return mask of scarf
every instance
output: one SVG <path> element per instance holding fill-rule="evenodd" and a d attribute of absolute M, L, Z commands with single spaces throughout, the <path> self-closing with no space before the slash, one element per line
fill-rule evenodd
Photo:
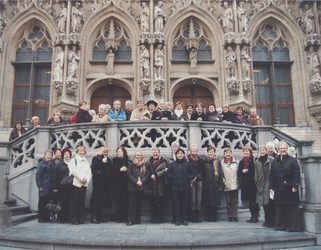
<path fill-rule="evenodd" d="M 139 161 L 135 158 L 134 157 L 133 162 L 139 169 L 140 167 L 140 173 L 141 177 L 144 177 L 146 173 L 146 171 L 145 160 L 143 159 L 140 161 Z"/>
<path fill-rule="evenodd" d="M 225 163 L 229 164 L 233 161 L 233 157 L 231 157 L 231 159 L 230 163 L 227 162 L 226 158 L 224 158 L 224 163 Z"/>
<path fill-rule="evenodd" d="M 190 158 L 193 162 L 197 162 L 199 159 L 198 155 L 196 154 L 194 157 L 191 153 L 189 156 Z"/>
<path fill-rule="evenodd" d="M 213 166 L 214 168 L 214 172 L 215 182 L 218 182 L 219 180 L 219 175 L 218 162 L 218 158 L 215 154 L 215 156 L 211 158 L 207 156 L 207 159 L 211 161 L 212 161 Z"/>
<path fill-rule="evenodd" d="M 249 161 L 250 157 L 245 157 L 243 158 L 244 162 L 244 169 L 249 169 Z"/>
<path fill-rule="evenodd" d="M 176 110 L 174 111 L 178 118 L 183 114 L 183 110 Z"/>

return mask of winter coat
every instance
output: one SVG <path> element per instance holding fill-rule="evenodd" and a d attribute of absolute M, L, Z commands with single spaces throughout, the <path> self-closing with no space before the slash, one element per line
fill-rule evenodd
<path fill-rule="evenodd" d="M 222 116 L 223 114 L 222 120 L 228 122 L 236 123 L 236 114 L 231 111 L 229 111 L 225 113 L 223 111 Z"/>
<path fill-rule="evenodd" d="M 125 112 L 126 116 L 126 120 L 129 121 L 132 113 L 132 111 L 130 111 L 126 110 Z"/>
<path fill-rule="evenodd" d="M 243 174 L 244 164 L 244 159 L 242 159 L 239 163 L 238 172 L 237 172 L 239 180 L 241 184 L 241 200 L 244 201 L 248 200 L 250 201 L 254 201 L 255 203 L 256 197 L 256 186 L 254 180 L 255 171 L 254 162 L 255 159 L 252 155 L 249 160 L 249 165 L 248 172 L 244 173 Z"/>
<path fill-rule="evenodd" d="M 151 120 L 161 120 L 163 118 L 167 118 L 168 120 L 172 120 L 171 113 L 169 110 L 165 109 L 161 111 L 162 110 L 157 109 L 152 113 L 152 117 Z"/>
<path fill-rule="evenodd" d="M 76 121 L 77 113 L 75 113 L 70 120 L 70 124 L 76 124 Z"/>
<path fill-rule="evenodd" d="M 135 121 L 142 120 L 143 116 L 145 118 L 151 119 L 151 115 L 149 111 L 145 108 L 143 108 L 142 112 L 141 110 L 140 112 L 138 108 L 137 108 L 133 110 L 130 118 L 130 121 Z"/>
<path fill-rule="evenodd" d="M 90 180 L 92 176 L 91 171 L 91 169 L 88 162 L 85 157 L 82 157 L 77 154 L 76 155 L 70 162 L 68 166 L 69 166 L 70 175 L 74 175 L 73 186 L 81 188 L 82 186 L 87 187 Z M 85 183 L 80 182 L 85 178 L 86 178 L 87 182 Z"/>
<path fill-rule="evenodd" d="M 183 112 L 178 118 L 178 115 L 174 112 L 173 111 L 171 118 L 172 120 L 176 120 L 183 121 L 181 120 L 188 121 L 189 121 L 189 117 L 188 117 L 187 113 Z"/>
<path fill-rule="evenodd" d="M 220 196 L 219 189 L 220 187 L 222 191 L 223 189 L 223 176 L 221 164 L 219 160 L 220 159 L 216 159 L 218 166 L 218 179 L 215 178 L 215 173 L 214 168 L 213 161 L 210 160 L 206 158 L 204 160 L 205 171 L 203 181 L 202 191 L 203 195 L 202 201 L 205 206 L 219 206 L 220 204 Z"/>
<path fill-rule="evenodd" d="M 249 117 L 251 124 L 251 125 L 256 126 L 260 125 L 264 125 L 264 121 L 257 115 L 253 117 L 251 116 Z"/>
<path fill-rule="evenodd" d="M 269 184 L 269 178 L 271 166 L 273 159 L 273 157 L 271 157 L 267 156 L 266 160 L 263 165 L 260 160 L 256 160 L 255 165 L 255 174 L 254 179 L 257 189 L 256 202 L 260 205 L 264 205 L 269 204 L 270 197 Z"/>
<path fill-rule="evenodd" d="M 201 181 L 203 178 L 205 170 L 204 163 L 203 158 L 202 160 L 199 156 L 198 161 L 192 161 L 190 155 L 188 157 L 188 161 L 191 163 L 193 168 L 195 172 L 196 177 L 197 177 L 196 181 Z"/>
<path fill-rule="evenodd" d="M 85 110 L 79 109 L 76 116 L 76 123 L 87 123 L 92 121 L 92 117 L 89 113 L 89 112 Z"/>
<path fill-rule="evenodd" d="M 300 171 L 298 163 L 295 158 L 288 155 L 283 156 L 282 162 L 279 154 L 272 162 L 269 181 L 269 188 L 274 190 L 274 204 L 278 205 L 282 204 L 283 205 L 295 205 L 299 204 L 299 195 L 300 175 Z M 297 192 L 292 193 L 292 188 L 296 188 Z"/>
<path fill-rule="evenodd" d="M 99 123 L 104 122 L 108 122 L 108 115 L 106 114 L 105 113 L 102 117 L 100 114 L 96 114 L 93 118 L 92 122 L 96 122 Z"/>
<path fill-rule="evenodd" d="M 234 158 L 233 157 L 230 163 L 231 164 L 229 164 L 223 160 L 221 163 L 222 167 L 223 178 L 224 190 L 225 192 L 230 191 L 236 190 L 239 188 L 237 172 L 238 170 L 239 162 Z"/>
<path fill-rule="evenodd" d="M 202 112 L 199 114 L 198 112 L 194 112 L 191 116 L 191 120 L 193 120 L 197 121 L 198 118 L 202 118 L 202 121 L 207 121 L 207 116 Z"/>
<path fill-rule="evenodd" d="M 206 115 L 206 119 L 207 121 L 216 122 L 222 122 L 222 119 L 221 114 L 220 114 L 216 111 L 215 111 L 212 113 L 208 112 Z"/>
<path fill-rule="evenodd" d="M 127 173 L 128 182 L 127 191 L 134 192 L 138 191 L 137 187 L 139 187 L 136 184 L 138 180 L 138 177 L 140 177 L 141 181 L 143 184 L 143 189 L 144 195 L 149 195 L 150 193 L 148 185 L 148 183 L 150 180 L 150 168 L 149 163 L 147 160 L 145 164 L 146 171 L 145 176 L 142 176 L 140 172 L 140 167 L 136 165 L 132 162 L 130 163 L 128 168 Z"/>
<path fill-rule="evenodd" d="M 248 115 L 243 114 L 240 116 L 239 117 L 236 113 L 235 118 L 235 123 L 240 124 L 251 125 L 251 122 L 248 116 Z"/>
<path fill-rule="evenodd" d="M 195 177 L 195 172 L 191 164 L 183 158 L 182 161 L 178 159 L 170 164 L 169 164 L 167 172 L 165 174 L 166 178 L 172 182 L 172 189 L 175 190 L 185 191 L 190 189 L 191 188 L 190 183 Z"/>
<path fill-rule="evenodd" d="M 58 123 L 54 123 L 54 118 L 49 119 L 46 124 L 46 126 L 58 126 L 55 124 L 63 125 L 67 124 L 66 121 L 65 121 L 60 117 L 59 116 L 60 122 Z"/>
<path fill-rule="evenodd" d="M 38 189 L 42 188 L 42 189 L 41 193 L 39 190 L 39 196 L 49 196 L 53 194 L 53 181 L 54 173 L 55 169 L 53 161 L 47 162 L 44 158 L 40 158 L 37 166 L 36 177 L 36 182 Z"/>
<path fill-rule="evenodd" d="M 68 188 L 61 186 L 61 182 L 64 176 L 67 174 L 69 175 L 69 171 L 68 164 L 63 160 L 58 163 L 55 168 L 53 180 L 53 190 L 58 189 L 58 201 L 61 202 L 67 202 L 71 199 L 70 198 L 69 188 Z"/>
<path fill-rule="evenodd" d="M 10 134 L 9 141 L 13 140 L 14 139 L 19 137 L 19 134 L 16 128 L 13 128 L 13 129 Z M 26 129 L 22 127 L 21 130 L 21 135 L 22 135 L 28 131 Z"/>
<path fill-rule="evenodd" d="M 129 164 L 129 162 L 128 157 L 122 158 L 117 157 L 113 159 L 112 177 L 113 183 L 113 196 L 115 200 L 125 200 L 127 196 L 127 190 L 128 180 L 127 175 Z M 127 167 L 127 171 L 125 172 L 120 170 L 123 166 Z"/>
<path fill-rule="evenodd" d="M 126 116 L 125 111 L 121 108 L 120 107 L 119 111 L 117 115 L 114 108 L 112 108 L 108 113 L 108 120 L 110 121 L 114 120 L 115 121 L 126 121 Z"/>
<path fill-rule="evenodd" d="M 152 195 L 152 196 L 156 197 L 157 196 L 164 196 L 165 180 L 165 170 L 167 166 L 167 162 L 164 158 L 160 157 L 158 162 L 155 164 L 153 164 L 153 158 L 152 156 L 149 160 L 150 172 L 150 176 L 155 175 L 156 180 L 155 182 L 152 178 L 149 183 L 149 188 Z"/>
<path fill-rule="evenodd" d="M 93 181 L 93 187 L 98 186 L 103 187 L 112 186 L 112 163 L 111 159 L 107 158 L 106 164 L 101 161 L 105 158 L 102 156 L 96 155 L 98 156 L 93 157 L 92 162 L 91 169 Z"/>

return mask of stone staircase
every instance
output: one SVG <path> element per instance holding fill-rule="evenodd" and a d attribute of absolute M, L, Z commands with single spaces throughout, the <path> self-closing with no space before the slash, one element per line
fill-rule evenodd
<path fill-rule="evenodd" d="M 16 200 L 14 199 L 7 199 L 6 198 L 5 203 L 9 208 L 9 212 L 13 213 L 12 214 L 12 218 L 11 219 L 12 225 L 16 225 L 27 221 L 32 220 L 38 217 L 38 214 L 35 212 L 30 211 L 30 207 L 28 205 L 24 206 L 17 206 L 16 204 Z"/>

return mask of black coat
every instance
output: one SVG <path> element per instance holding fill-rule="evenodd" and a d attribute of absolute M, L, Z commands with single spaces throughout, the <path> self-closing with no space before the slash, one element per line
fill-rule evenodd
<path fill-rule="evenodd" d="M 249 125 L 251 125 L 251 122 L 248 116 L 249 115 L 244 115 L 244 114 L 240 116 L 240 120 L 237 114 L 235 116 L 235 123 Z"/>
<path fill-rule="evenodd" d="M 160 157 L 158 162 L 155 164 L 153 164 L 153 158 L 152 156 L 149 160 L 150 171 L 150 175 L 155 175 L 156 181 L 155 181 L 151 179 L 149 183 L 150 191 L 152 196 L 156 197 L 157 196 L 164 196 L 165 180 L 165 170 L 167 166 L 167 162 L 165 158 Z"/>
<path fill-rule="evenodd" d="M 112 162 L 108 157 L 106 163 L 103 163 L 102 161 L 104 157 L 98 155 L 94 157 L 93 156 L 91 168 L 93 176 L 92 178 L 93 180 L 93 187 L 97 186 L 106 187 L 111 187 L 112 185 L 112 176 L 111 178 L 112 170 Z"/>
<path fill-rule="evenodd" d="M 128 157 L 122 158 L 117 157 L 113 159 L 112 177 L 113 181 L 113 194 L 114 200 L 125 200 L 127 196 L 127 190 L 128 180 L 127 175 L 129 163 Z M 120 170 L 123 166 L 127 167 L 127 171 L 125 172 Z"/>
<path fill-rule="evenodd" d="M 196 181 L 199 181 L 203 179 L 204 174 L 205 170 L 204 167 L 204 163 L 203 158 L 202 160 L 199 156 L 198 161 L 192 161 L 190 155 L 188 157 L 188 161 L 191 163 L 193 168 L 195 172 L 196 177 L 197 177 Z"/>
<path fill-rule="evenodd" d="M 279 154 L 272 162 L 269 180 L 269 187 L 274 190 L 274 204 L 278 205 L 282 204 L 283 205 L 299 205 L 299 194 L 298 194 L 300 182 L 300 171 L 298 163 L 295 158 L 288 155 L 283 156 L 282 162 Z M 293 193 L 291 188 L 295 188 L 298 192 Z"/>
<path fill-rule="evenodd" d="M 167 118 L 168 120 L 172 120 L 171 113 L 171 111 L 167 110 L 159 111 L 161 110 L 157 109 L 153 112 L 151 120 L 161 120 L 163 118 Z"/>
<path fill-rule="evenodd" d="M 223 112 L 222 114 L 223 116 L 222 120 L 223 118 L 223 121 L 232 122 L 232 123 L 236 123 L 236 114 L 231 111 L 229 111 L 226 113 Z"/>
<path fill-rule="evenodd" d="M 58 118 L 60 118 L 60 122 L 58 123 L 54 123 L 54 118 L 49 119 L 46 124 L 48 126 L 56 126 L 68 124 L 60 117 Z"/>
<path fill-rule="evenodd" d="M 64 161 L 60 161 L 56 166 L 55 168 L 53 180 L 53 190 L 58 189 L 58 201 L 61 202 L 67 202 L 70 200 L 70 196 L 69 189 L 61 186 L 61 182 L 63 178 L 66 174 L 69 174 L 69 170 L 68 166 Z"/>
<path fill-rule="evenodd" d="M 92 121 L 92 117 L 89 113 L 88 111 L 83 110 L 79 109 L 76 116 L 76 123 L 87 123 Z"/>
<path fill-rule="evenodd" d="M 238 172 L 237 172 L 239 180 L 241 184 L 241 200 L 245 201 L 247 200 L 256 202 L 256 193 L 257 191 L 254 178 L 255 174 L 254 160 L 255 160 L 253 156 L 249 158 L 249 165 L 248 172 L 244 173 L 243 174 L 244 164 L 244 159 L 242 159 L 239 163 Z"/>
<path fill-rule="evenodd" d="M 199 114 L 198 112 L 194 112 L 191 116 L 191 120 L 197 120 L 198 118 L 202 118 L 202 121 L 207 121 L 207 116 L 202 112 Z"/>
<path fill-rule="evenodd" d="M 184 190 L 188 190 L 191 188 L 190 183 L 195 177 L 195 172 L 191 164 L 183 158 L 182 161 L 178 159 L 170 164 L 169 164 L 167 172 L 165 174 L 166 178 L 172 182 L 172 189 L 174 190 L 178 190 L 182 191 Z"/>
<path fill-rule="evenodd" d="M 150 179 L 150 168 L 149 163 L 147 160 L 145 164 L 146 171 L 145 176 L 142 176 L 140 172 L 140 167 L 139 167 L 133 163 L 130 163 L 128 168 L 127 173 L 128 182 L 127 191 L 134 192 L 138 191 L 137 187 L 139 187 L 136 184 L 138 180 L 138 177 L 140 177 L 141 181 L 143 184 L 143 191 L 145 195 L 149 195 L 150 194 L 148 186 L 148 183 Z"/>
<path fill-rule="evenodd" d="M 180 120 L 188 121 L 189 121 L 189 120 L 188 116 L 186 112 L 183 112 L 179 118 L 175 112 L 173 112 L 171 118 L 173 120 L 177 120 L 182 121 Z"/>
<path fill-rule="evenodd" d="M 19 137 L 19 135 L 16 128 L 15 128 L 11 131 L 10 135 L 9 140 L 10 141 L 14 139 Z M 22 127 L 21 130 L 21 135 L 22 135 L 28 131 L 26 129 Z"/>
<path fill-rule="evenodd" d="M 205 206 L 219 206 L 220 204 L 220 196 L 219 189 L 220 187 L 223 191 L 223 175 L 222 171 L 221 162 L 217 159 L 219 173 L 218 171 L 218 179 L 215 179 L 215 175 L 213 163 L 212 161 L 206 158 L 204 161 L 205 167 L 205 171 L 203 181 L 202 191 L 203 195 L 202 201 Z"/>
<path fill-rule="evenodd" d="M 222 122 L 222 119 L 221 114 L 220 114 L 216 111 L 215 111 L 212 113 L 208 112 L 206 115 L 206 119 L 207 121 L 216 122 Z"/>
<path fill-rule="evenodd" d="M 42 192 L 39 191 L 39 196 L 49 196 L 53 194 L 53 180 L 55 168 L 54 164 L 52 161 L 48 163 L 44 158 L 40 158 L 39 161 L 37 168 L 36 175 L 36 182 L 38 189 L 42 188 Z"/>

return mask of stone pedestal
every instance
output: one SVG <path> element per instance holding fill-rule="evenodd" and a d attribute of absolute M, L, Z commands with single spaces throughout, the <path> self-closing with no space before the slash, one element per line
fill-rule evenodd
<path fill-rule="evenodd" d="M 5 204 L 4 206 L 5 192 L 4 188 L 5 178 L 5 164 L 7 163 L 8 159 L 6 158 L 0 157 L 0 233 L 8 231 L 11 229 L 11 212 L 9 212 L 8 208 Z"/>
<path fill-rule="evenodd" d="M 306 196 L 306 203 L 303 210 L 304 224 L 304 230 L 313 233 L 321 233 L 321 194 L 320 196 L 321 185 L 320 181 L 321 177 L 321 154 L 310 154 L 308 155 L 304 155 L 298 158 L 301 160 L 303 171 L 305 176 Z"/>

